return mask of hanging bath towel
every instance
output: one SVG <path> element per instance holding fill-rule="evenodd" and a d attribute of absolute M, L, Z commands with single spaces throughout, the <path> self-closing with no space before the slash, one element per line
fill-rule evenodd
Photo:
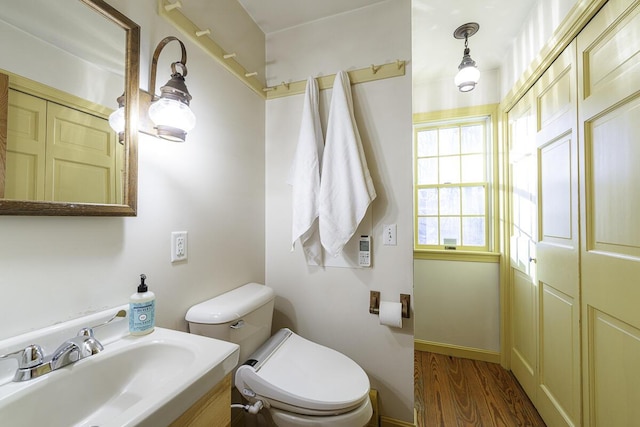
<path fill-rule="evenodd" d="M 370 203 L 377 197 L 368 168 L 354 115 L 350 81 L 347 72 L 341 71 L 335 77 L 327 127 L 326 143 L 321 172 L 319 229 L 321 242 L 326 251 L 333 256 L 340 254 L 344 246 L 352 237 L 365 214 Z"/>
<path fill-rule="evenodd" d="M 292 250 L 294 249 L 296 241 L 300 240 L 308 265 L 323 265 L 322 252 L 318 229 L 320 180 L 321 166 L 324 147 L 323 137 L 319 114 L 319 104 L 318 85 L 314 78 L 308 77 L 303 107 L 301 124 L 297 146 L 287 182 L 293 187 L 292 196 L 293 213 L 292 226 Z"/>

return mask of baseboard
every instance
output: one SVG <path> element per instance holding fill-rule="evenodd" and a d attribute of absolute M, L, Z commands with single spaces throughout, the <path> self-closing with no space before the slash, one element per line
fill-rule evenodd
<path fill-rule="evenodd" d="M 416 427 L 415 421 L 414 423 L 412 423 L 398 420 L 382 416 L 380 419 L 380 427 Z"/>
<path fill-rule="evenodd" d="M 425 351 L 457 357 L 494 363 L 501 363 L 501 357 L 500 353 L 486 350 L 454 345 L 438 343 L 415 339 L 414 342 L 414 350 Z"/>
<path fill-rule="evenodd" d="M 372 417 L 366 427 L 380 427 L 379 418 L 380 420 L 379 410 L 378 395 L 377 390 L 371 389 L 369 393 L 370 400 L 372 405 L 373 413 Z"/>

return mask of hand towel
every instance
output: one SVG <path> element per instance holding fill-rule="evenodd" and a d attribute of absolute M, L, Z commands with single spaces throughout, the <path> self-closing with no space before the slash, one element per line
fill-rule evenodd
<path fill-rule="evenodd" d="M 354 114 L 350 82 L 347 72 L 341 71 L 335 77 L 327 127 L 326 141 L 321 172 L 321 179 L 319 203 L 319 232 L 322 245 L 328 253 L 335 257 L 340 254 L 344 246 L 352 237 L 371 203 L 377 197 L 367 164 Z"/>
<path fill-rule="evenodd" d="M 295 247 L 296 241 L 300 240 L 308 265 L 323 265 L 321 245 L 318 230 L 320 177 L 324 143 L 319 113 L 319 102 L 318 85 L 314 78 L 308 77 L 302 112 L 302 117 L 297 146 L 287 182 L 292 186 L 292 195 L 293 217 L 292 224 L 292 251 Z"/>

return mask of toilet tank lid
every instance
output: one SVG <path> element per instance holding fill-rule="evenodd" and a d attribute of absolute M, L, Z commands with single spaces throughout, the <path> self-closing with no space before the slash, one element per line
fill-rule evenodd
<path fill-rule="evenodd" d="M 211 299 L 192 306 L 187 312 L 185 318 L 188 322 L 204 324 L 221 324 L 236 321 L 265 304 L 273 300 L 275 296 L 273 289 L 258 283 L 248 283 Z"/>

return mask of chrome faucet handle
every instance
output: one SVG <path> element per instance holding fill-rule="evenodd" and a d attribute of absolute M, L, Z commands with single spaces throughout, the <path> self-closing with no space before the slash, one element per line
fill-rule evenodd
<path fill-rule="evenodd" d="M 26 369 L 34 367 L 39 365 L 43 363 L 44 355 L 42 348 L 38 344 L 33 344 L 28 346 L 21 350 L 11 353 L 0 356 L 0 360 L 3 359 L 16 359 L 18 363 L 18 369 Z"/>
<path fill-rule="evenodd" d="M 93 329 L 94 327 L 89 328 L 85 327 L 85 328 L 80 329 L 77 334 L 77 336 L 82 336 L 94 338 L 94 333 Z"/>

